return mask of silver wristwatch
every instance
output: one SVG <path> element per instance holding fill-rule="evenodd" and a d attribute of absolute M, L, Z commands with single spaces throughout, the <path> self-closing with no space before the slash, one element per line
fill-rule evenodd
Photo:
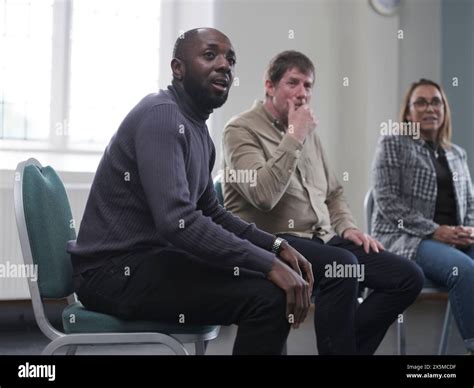
<path fill-rule="evenodd" d="M 285 239 L 278 237 L 274 240 L 271 251 L 276 255 L 278 255 L 280 251 L 281 245 L 283 242 L 287 242 Z"/>

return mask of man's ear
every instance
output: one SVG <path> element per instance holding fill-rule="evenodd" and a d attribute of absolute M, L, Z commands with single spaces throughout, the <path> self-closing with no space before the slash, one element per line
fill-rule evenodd
<path fill-rule="evenodd" d="M 273 97 L 275 92 L 275 88 L 272 82 L 272 81 L 267 79 L 266 81 L 265 79 L 265 90 L 267 95 L 271 97 Z"/>
<path fill-rule="evenodd" d="M 171 62 L 171 67 L 173 75 L 173 78 L 178 79 L 176 80 L 182 81 L 184 77 L 185 70 L 185 66 L 183 62 L 179 59 L 177 58 L 173 58 Z"/>

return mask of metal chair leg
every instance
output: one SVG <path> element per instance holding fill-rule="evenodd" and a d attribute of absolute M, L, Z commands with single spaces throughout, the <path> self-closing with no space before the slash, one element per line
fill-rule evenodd
<path fill-rule="evenodd" d="M 370 289 L 367 287 L 365 287 L 362 293 L 362 297 L 364 301 L 367 297 L 368 297 L 370 293 Z"/>
<path fill-rule="evenodd" d="M 67 347 L 66 355 L 71 356 L 75 355 L 76 354 L 77 346 L 78 345 L 71 345 Z"/>
<path fill-rule="evenodd" d="M 445 355 L 447 354 L 447 350 L 449 339 L 452 319 L 451 306 L 449 301 L 448 299 L 444 320 L 441 339 L 440 342 L 438 351 L 438 355 Z"/>
<path fill-rule="evenodd" d="M 405 318 L 405 314 L 402 315 L 402 320 L 398 319 L 397 320 L 397 329 L 398 349 L 398 355 L 406 355 L 406 331 Z"/>
<path fill-rule="evenodd" d="M 204 341 L 203 340 L 195 342 L 195 355 L 205 355 L 205 353 L 207 349 L 207 345 L 209 341 Z"/>

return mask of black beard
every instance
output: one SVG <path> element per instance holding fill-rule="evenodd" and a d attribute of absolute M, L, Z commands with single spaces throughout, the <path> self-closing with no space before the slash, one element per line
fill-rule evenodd
<path fill-rule="evenodd" d="M 184 77 L 183 82 L 183 86 L 186 91 L 199 108 L 205 112 L 211 113 L 213 109 L 221 107 L 226 101 L 228 97 L 228 92 L 224 94 L 220 95 L 213 95 L 208 88 L 203 87 L 196 79 L 189 75 Z"/>

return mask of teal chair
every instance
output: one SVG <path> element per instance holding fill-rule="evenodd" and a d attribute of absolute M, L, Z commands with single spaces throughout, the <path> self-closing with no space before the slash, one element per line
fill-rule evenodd
<path fill-rule="evenodd" d="M 36 282 L 29 278 L 28 283 L 31 296 L 35 319 L 43 334 L 51 340 L 41 354 L 52 355 L 61 347 L 67 347 L 67 355 L 74 355 L 78 345 L 131 344 L 162 344 L 168 347 L 177 355 L 188 355 L 183 343 L 195 343 L 196 354 L 201 355 L 205 353 L 207 342 L 217 337 L 219 332 L 219 326 L 200 326 L 169 324 L 157 321 L 139 320 L 124 320 L 117 317 L 88 310 L 78 301 L 74 293 L 72 277 L 72 266 L 70 257 L 66 250 L 67 241 L 76 239 L 73 220 L 66 192 L 60 179 L 52 167 L 43 167 L 35 158 L 19 163 L 15 174 L 14 193 L 15 212 L 21 247 L 25 264 L 38 266 L 38 278 Z M 44 312 L 43 299 L 66 299 L 68 303 L 62 314 L 63 332 L 54 328 Z"/>
<path fill-rule="evenodd" d="M 447 349 L 452 320 L 451 306 L 448 298 L 447 306 L 445 312 L 443 327 L 440 341 L 438 349 L 438 354 L 443 355 L 447 354 Z M 367 233 L 371 235 L 372 229 L 372 220 L 374 205 L 374 200 L 373 189 L 371 188 L 367 193 L 364 202 L 365 216 L 367 228 Z M 397 320 L 397 329 L 398 355 L 406 355 L 406 329 L 405 325 L 406 317 L 405 313 L 402 321 Z M 434 282 L 426 278 L 421 294 L 443 293 L 447 293 L 447 289 L 434 283 Z"/>
<path fill-rule="evenodd" d="M 218 201 L 221 206 L 224 206 L 224 199 L 223 195 L 222 184 L 220 175 L 217 175 L 215 179 L 214 180 L 214 187 Z"/>

